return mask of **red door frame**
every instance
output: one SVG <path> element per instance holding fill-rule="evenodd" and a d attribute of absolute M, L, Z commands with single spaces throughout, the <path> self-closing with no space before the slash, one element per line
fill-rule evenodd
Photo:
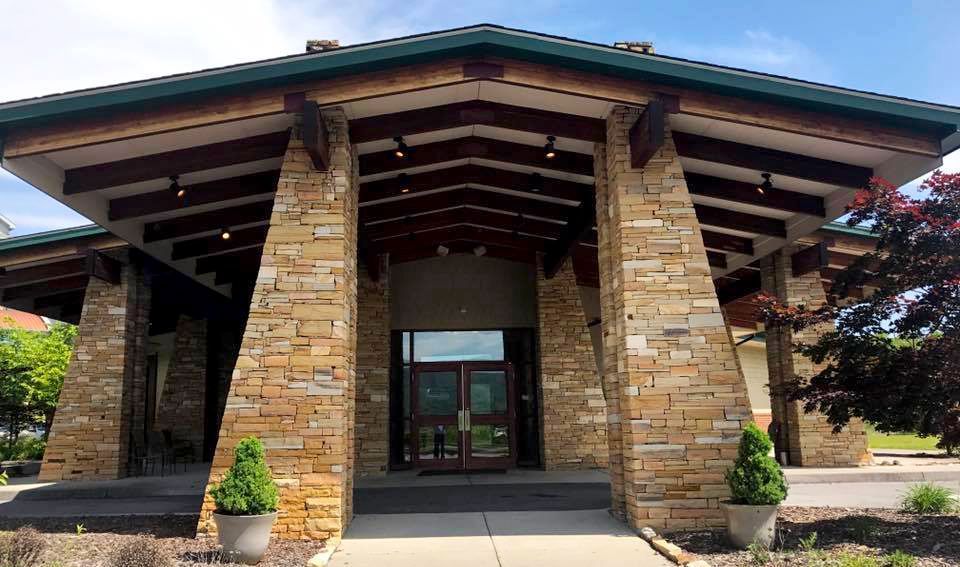
<path fill-rule="evenodd" d="M 464 451 L 463 435 L 460 429 L 460 410 L 464 407 L 462 364 L 457 362 L 428 362 L 411 364 L 411 410 L 412 414 L 411 425 L 412 462 L 414 467 L 426 469 L 455 469 L 462 468 Z M 436 416 L 432 415 L 421 415 L 419 408 L 419 376 L 420 372 L 452 372 L 456 374 L 457 399 L 457 412 L 449 415 Z M 458 459 L 420 459 L 420 426 L 438 426 L 453 427 L 457 432 Z"/>
<path fill-rule="evenodd" d="M 505 372 L 507 405 L 506 412 L 501 414 L 475 415 L 470 411 L 465 418 L 468 430 L 464 436 L 464 442 L 465 468 L 469 470 L 473 469 L 494 468 L 509 468 L 515 466 L 517 457 L 516 446 L 516 419 L 514 405 L 514 374 L 512 364 L 507 362 L 464 362 L 463 367 L 463 378 L 464 408 L 468 410 L 472 407 L 471 398 L 471 373 L 475 371 L 501 371 Z M 474 425 L 507 425 L 508 432 L 509 456 L 504 458 L 474 457 L 472 453 L 472 429 Z"/>

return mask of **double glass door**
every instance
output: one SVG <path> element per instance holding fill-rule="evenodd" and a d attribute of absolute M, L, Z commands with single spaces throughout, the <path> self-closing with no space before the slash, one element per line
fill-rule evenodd
<path fill-rule="evenodd" d="M 432 362 L 412 364 L 412 414 L 414 467 L 423 468 L 464 469 L 503 468 L 513 466 L 516 460 L 515 443 L 515 425 L 513 401 L 513 372 L 510 363 L 494 362 Z"/>

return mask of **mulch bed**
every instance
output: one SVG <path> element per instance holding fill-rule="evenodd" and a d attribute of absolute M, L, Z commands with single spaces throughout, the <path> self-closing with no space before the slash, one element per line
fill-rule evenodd
<path fill-rule="evenodd" d="M 192 538 L 198 519 L 194 516 L 177 515 L 157 517 L 130 516 L 124 517 L 98 517 L 82 518 L 85 533 L 77 535 L 77 521 L 72 519 L 46 518 L 14 519 L 0 518 L 0 531 L 13 530 L 22 526 L 30 526 L 42 532 L 47 543 L 47 548 L 41 564 L 46 565 L 56 564 L 65 567 L 108 567 L 112 556 L 124 545 L 142 534 L 154 537 L 176 562 L 177 567 L 191 567 L 203 565 L 235 565 L 225 561 L 220 554 L 216 539 L 211 537 Z M 263 567 L 279 567 L 302 566 L 324 547 L 322 542 L 272 540 L 266 556 L 259 565 Z"/>
<path fill-rule="evenodd" d="M 822 553 L 808 554 L 799 549 L 800 539 L 816 532 L 816 548 L 831 558 L 844 552 L 880 556 L 899 550 L 917 557 L 917 567 L 960 566 L 960 516 L 919 516 L 883 509 L 782 507 L 778 520 L 779 534 L 771 552 L 769 565 L 787 565 L 792 566 L 823 565 Z M 715 567 L 757 566 L 752 553 L 733 549 L 728 544 L 723 529 L 672 533 L 667 539 L 685 550 L 694 553 Z"/>

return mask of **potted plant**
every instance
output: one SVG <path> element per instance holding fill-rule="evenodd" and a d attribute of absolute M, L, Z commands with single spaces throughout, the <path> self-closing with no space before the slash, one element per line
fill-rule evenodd
<path fill-rule="evenodd" d="M 768 436 L 754 424 L 750 422 L 743 430 L 734 466 L 726 473 L 726 480 L 731 492 L 731 500 L 720 504 L 726 519 L 728 534 L 733 544 L 744 549 L 753 542 L 769 547 L 774 538 L 778 508 L 787 495 L 787 486 L 783 473 L 778 464 L 769 454 L 773 446 Z"/>
<path fill-rule="evenodd" d="M 277 516 L 278 492 L 270 471 L 265 462 L 265 452 L 262 443 L 255 437 L 248 437 L 241 440 L 235 448 L 235 461 L 225 475 L 221 483 L 209 491 L 217 507 L 213 515 L 217 528 L 219 540 L 227 557 L 232 561 L 238 561 L 248 564 L 257 564 L 265 553 L 269 543 L 271 531 Z"/>

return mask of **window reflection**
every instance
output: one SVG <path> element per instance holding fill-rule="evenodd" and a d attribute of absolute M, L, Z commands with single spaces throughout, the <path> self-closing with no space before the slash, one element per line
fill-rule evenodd
<path fill-rule="evenodd" d="M 503 331 L 445 331 L 441 332 L 414 332 L 414 361 L 419 362 L 460 361 L 497 361 L 504 360 Z"/>

